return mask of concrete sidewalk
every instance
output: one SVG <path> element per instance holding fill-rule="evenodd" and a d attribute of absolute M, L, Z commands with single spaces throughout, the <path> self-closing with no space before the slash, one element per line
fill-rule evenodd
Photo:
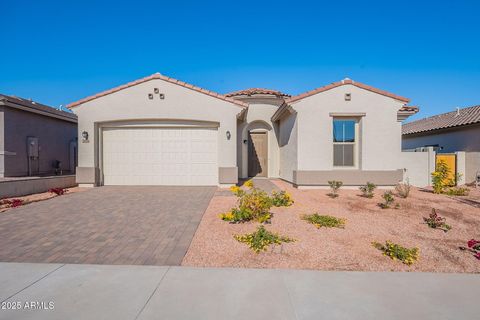
<path fill-rule="evenodd" d="M 194 319 L 405 319 L 479 319 L 478 300 L 480 292 L 480 276 L 475 274 L 387 273 L 303 271 L 297 270 L 207 269 L 179 267 L 83 265 L 0 263 L 0 319 Z M 12 303 L 19 306 L 21 310 L 3 310 L 12 307 Z M 31 308 L 25 311 L 26 302 Z"/>

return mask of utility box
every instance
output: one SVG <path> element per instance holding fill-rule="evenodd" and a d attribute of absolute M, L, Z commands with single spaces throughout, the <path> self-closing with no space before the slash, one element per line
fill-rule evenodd
<path fill-rule="evenodd" d="M 39 139 L 36 137 L 27 137 L 27 147 L 28 157 L 31 158 L 38 158 L 39 156 Z"/>

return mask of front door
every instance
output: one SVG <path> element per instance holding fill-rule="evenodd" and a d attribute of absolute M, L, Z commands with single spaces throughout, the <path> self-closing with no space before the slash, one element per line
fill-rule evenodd
<path fill-rule="evenodd" d="M 267 132 L 249 132 L 248 157 L 248 173 L 249 177 L 267 177 L 268 175 L 267 158 L 268 160 L 268 147 Z"/>

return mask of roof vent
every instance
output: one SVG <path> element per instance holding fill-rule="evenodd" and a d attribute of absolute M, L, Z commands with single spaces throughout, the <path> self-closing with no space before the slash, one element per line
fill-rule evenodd
<path fill-rule="evenodd" d="M 343 83 L 350 81 L 353 83 L 354 81 L 351 79 L 347 77 L 342 80 L 340 81 Z"/>
<path fill-rule="evenodd" d="M 456 112 L 455 117 L 460 116 L 460 108 L 458 107 L 456 107 Z"/>

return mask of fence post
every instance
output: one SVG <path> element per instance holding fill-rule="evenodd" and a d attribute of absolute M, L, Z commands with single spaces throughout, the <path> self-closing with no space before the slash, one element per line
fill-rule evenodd
<path fill-rule="evenodd" d="M 457 151 L 459 152 L 455 152 L 456 156 L 456 165 L 457 173 L 459 177 L 457 180 L 457 185 L 464 185 L 466 180 L 466 156 L 464 151 Z"/>
<path fill-rule="evenodd" d="M 427 147 L 426 150 L 428 153 L 428 169 L 427 167 L 428 172 L 427 177 L 428 175 L 428 182 L 427 186 L 431 186 L 432 185 L 431 176 L 431 172 L 432 174 L 435 170 L 436 164 L 436 152 L 435 152 L 433 147 Z"/>

